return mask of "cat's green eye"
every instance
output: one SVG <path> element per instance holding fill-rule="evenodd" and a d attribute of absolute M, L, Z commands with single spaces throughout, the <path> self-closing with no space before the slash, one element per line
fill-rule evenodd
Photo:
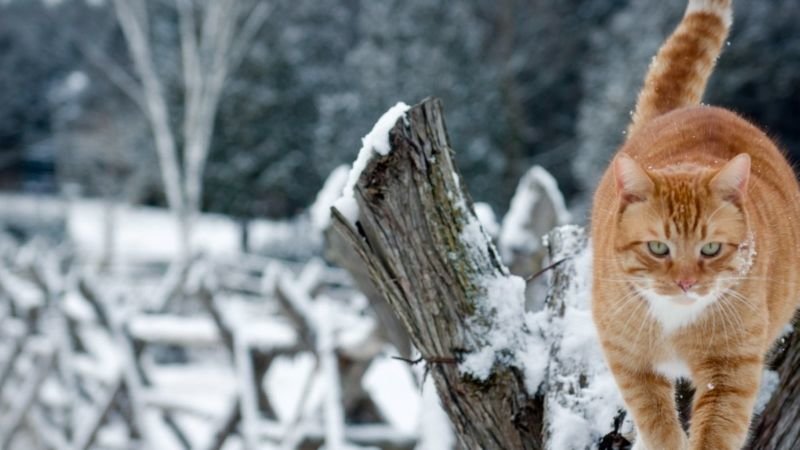
<path fill-rule="evenodd" d="M 717 242 L 709 242 L 704 245 L 701 249 L 701 254 L 706 257 L 713 257 L 720 253 L 722 247 L 721 243 Z"/>
<path fill-rule="evenodd" d="M 659 241 L 648 241 L 647 244 L 648 249 L 652 254 L 656 256 L 661 257 L 665 256 L 669 254 L 669 248 L 667 244 L 663 242 Z"/>

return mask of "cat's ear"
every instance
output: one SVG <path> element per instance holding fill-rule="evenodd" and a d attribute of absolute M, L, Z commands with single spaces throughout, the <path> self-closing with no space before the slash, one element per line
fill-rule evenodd
<path fill-rule="evenodd" d="M 651 178 L 635 160 L 626 154 L 622 153 L 617 156 L 613 163 L 613 167 L 617 190 L 618 193 L 624 202 L 631 203 L 645 200 L 652 192 L 654 188 L 654 184 Z"/>
<path fill-rule="evenodd" d="M 710 183 L 711 188 L 724 199 L 729 201 L 738 202 L 742 200 L 746 194 L 747 186 L 750 175 L 751 163 L 751 157 L 747 154 L 743 153 L 738 155 L 725 164 L 713 178 Z"/>

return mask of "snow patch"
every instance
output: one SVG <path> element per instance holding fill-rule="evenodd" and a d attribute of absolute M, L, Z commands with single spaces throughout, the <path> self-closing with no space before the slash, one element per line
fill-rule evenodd
<path fill-rule="evenodd" d="M 570 222 L 570 215 L 566 207 L 563 196 L 558 188 L 556 181 L 546 170 L 539 166 L 534 166 L 522 177 L 512 198 L 510 207 L 503 220 L 499 236 L 501 254 L 506 261 L 510 261 L 515 251 L 528 254 L 536 252 L 542 248 L 540 239 L 556 225 L 562 225 Z M 546 202 L 550 204 L 546 209 L 542 209 Z"/>
<path fill-rule="evenodd" d="M 449 418 L 442 408 L 432 377 L 427 377 L 422 387 L 421 414 L 419 420 L 420 429 L 419 432 L 420 437 L 415 450 L 448 450 L 454 448 L 456 441 Z"/>
<path fill-rule="evenodd" d="M 288 423 L 301 414 L 308 414 L 308 405 L 314 402 L 307 402 L 305 411 L 299 411 L 303 397 L 305 385 L 309 382 L 309 377 L 315 376 L 314 370 L 315 358 L 311 353 L 301 353 L 293 356 L 280 356 L 275 359 L 273 365 L 267 373 L 263 381 L 265 391 L 269 396 L 270 401 L 281 422 Z M 320 397 L 319 387 L 317 388 L 314 397 Z"/>
<path fill-rule="evenodd" d="M 575 235 L 576 242 L 564 244 L 565 254 L 554 255 L 554 259 L 569 257 L 576 273 L 564 301 L 563 315 L 559 315 L 553 307 L 538 311 L 526 312 L 524 306 L 525 281 L 521 277 L 506 275 L 491 275 L 476 281 L 485 296 L 475 302 L 480 312 L 467 324 L 479 341 L 477 350 L 465 356 L 460 369 L 482 381 L 489 377 L 496 363 L 519 368 L 524 373 L 527 390 L 533 395 L 544 381 L 575 386 L 575 390 L 561 406 L 574 411 L 581 417 L 589 437 L 598 438 L 607 432 L 623 402 L 612 377 L 604 362 L 590 311 L 591 252 L 578 237 L 584 236 L 578 227 L 574 227 L 575 233 L 564 231 L 563 236 Z M 474 245 L 485 245 L 487 238 L 479 223 L 473 220 L 465 224 L 461 238 Z M 563 439 L 568 441 L 576 439 L 571 433 L 573 427 L 559 422 L 565 415 L 548 417 L 552 429 L 550 434 L 568 433 Z M 558 356 L 555 369 L 550 356 L 555 349 Z"/>
<path fill-rule="evenodd" d="M 476 202 L 473 206 L 476 215 L 481 225 L 488 235 L 493 238 L 499 235 L 499 226 L 494 212 L 492 208 L 489 204 L 481 202 Z M 456 177 L 458 176 L 454 173 Z"/>
<path fill-rule="evenodd" d="M 341 165 L 331 172 L 309 210 L 312 225 L 315 231 L 322 233 L 330 224 L 331 213 L 330 209 L 341 194 L 348 180 L 350 168 L 346 165 Z"/>
<path fill-rule="evenodd" d="M 347 181 L 342 191 L 342 195 L 332 205 L 337 209 L 353 224 L 358 220 L 358 206 L 355 201 L 354 192 L 356 184 L 361 174 L 375 153 L 385 156 L 392 150 L 389 140 L 389 133 L 399 118 L 404 117 L 410 106 L 402 102 L 399 102 L 381 116 L 367 135 L 362 138 L 362 146 L 354 163 L 349 173 Z"/>
<path fill-rule="evenodd" d="M 550 322 L 547 312 L 543 310 L 540 311 L 527 313 L 525 317 L 526 324 L 531 335 L 527 340 L 527 347 L 519 352 L 518 356 L 521 363 L 523 372 L 525 376 L 525 383 L 527 391 L 532 394 L 538 391 L 545 378 L 549 362 L 550 343 L 545 338 Z"/>
<path fill-rule="evenodd" d="M 466 208 L 465 204 L 461 210 L 470 218 L 463 226 L 460 235 L 461 239 L 467 247 L 476 248 L 484 248 L 487 242 L 491 242 L 489 237 L 482 227 L 480 222 L 471 218 L 471 213 Z"/>
<path fill-rule="evenodd" d="M 16 306 L 25 310 L 29 310 L 43 305 L 45 301 L 44 295 L 33 283 L 4 270 L 0 268 L 0 281 L 2 281 L 3 288 L 7 293 Z"/>
<path fill-rule="evenodd" d="M 373 361 L 365 374 L 362 382 L 364 389 L 368 392 L 387 421 L 395 429 L 403 433 L 411 435 L 418 429 L 421 406 L 421 400 L 410 371 L 406 370 L 398 370 L 398 361 L 389 359 L 385 357 L 378 357 Z"/>
<path fill-rule="evenodd" d="M 548 326 L 548 319 L 543 312 L 526 314 L 524 307 L 525 303 L 525 280 L 517 276 L 505 274 L 484 277 L 477 282 L 484 296 L 474 302 L 481 311 L 477 316 L 483 319 L 474 319 L 468 322 L 469 329 L 482 340 L 477 350 L 466 355 L 459 367 L 461 371 L 484 381 L 490 376 L 495 363 L 519 368 L 525 375 L 526 389 L 531 393 L 535 393 L 544 379 L 548 361 L 549 344 L 545 340 L 545 331 Z M 485 245 L 488 239 L 479 223 L 473 220 L 467 223 L 462 232 L 462 238 L 474 245 Z M 483 322 L 488 317 L 489 323 Z"/>
<path fill-rule="evenodd" d="M 590 431 L 586 426 L 586 419 L 576 412 L 557 404 L 552 404 L 548 411 L 550 418 L 550 422 L 553 427 L 551 436 L 548 445 L 548 449 L 557 450 L 582 450 L 591 446 L 586 444 L 592 442 Z M 559 424 L 557 429 L 554 424 Z"/>
<path fill-rule="evenodd" d="M 752 267 L 756 255 L 755 240 L 754 234 L 751 230 L 748 234 L 747 239 L 738 245 L 736 261 L 739 266 L 739 275 L 742 276 L 746 275 Z"/>
<path fill-rule="evenodd" d="M 128 322 L 129 332 L 138 339 L 149 342 L 157 342 L 190 345 L 212 345 L 218 342 L 220 338 L 218 326 L 210 319 L 203 317 L 191 317 L 163 314 L 157 315 L 144 314 L 131 317 Z"/>
<path fill-rule="evenodd" d="M 547 383 L 561 385 L 556 394 L 549 391 L 547 398 L 548 410 L 546 421 L 551 437 L 549 448 L 555 450 L 581 450 L 591 447 L 609 431 L 619 410 L 624 409 L 624 403 L 614 380 L 604 360 L 590 310 L 591 298 L 591 246 L 583 244 L 583 234 L 578 227 L 567 226 L 562 228 L 561 236 L 564 240 L 561 252 L 553 256 L 553 261 L 572 256 L 566 264 L 571 264 L 574 271 L 569 289 L 564 298 L 563 317 L 555 315 L 552 307 L 545 310 L 551 314 L 551 325 L 546 330 L 549 341 L 553 346 L 553 357 L 547 370 Z"/>
<path fill-rule="evenodd" d="M 64 295 L 62 307 L 65 314 L 70 318 L 76 321 L 88 323 L 96 319 L 96 313 L 89 303 L 85 300 L 81 294 L 75 291 L 70 290 Z"/>
<path fill-rule="evenodd" d="M 171 261 L 177 255 L 180 232 L 175 216 L 165 208 L 137 207 L 121 204 L 114 207 L 117 220 L 115 235 L 115 256 L 122 261 L 131 262 Z M 69 235 L 81 253 L 92 258 L 99 258 L 104 254 L 103 241 L 103 225 L 106 206 L 101 201 L 89 200 L 72 202 L 68 208 L 67 227 Z M 239 249 L 240 230 L 236 223 L 224 216 L 216 214 L 200 214 L 195 223 L 192 235 L 192 249 L 214 256 L 235 256 Z"/>
<path fill-rule="evenodd" d="M 763 373 L 759 392 L 757 396 L 754 408 L 754 414 L 760 414 L 765 408 L 770 399 L 771 399 L 773 394 L 780 384 L 780 377 L 777 371 L 765 369 Z"/>
<path fill-rule="evenodd" d="M 332 206 L 340 212 L 351 224 L 355 224 L 358 219 L 359 215 L 359 207 L 356 200 L 354 196 L 342 196 L 337 199 Z"/>
<path fill-rule="evenodd" d="M 469 326 L 476 336 L 482 336 L 485 340 L 478 351 L 468 354 L 460 366 L 461 370 L 472 375 L 481 380 L 487 379 L 491 372 L 496 360 L 505 365 L 515 365 L 522 367 L 516 352 L 526 353 L 527 348 L 524 332 L 525 328 L 524 299 L 525 282 L 522 278 L 515 276 L 501 276 L 487 277 L 479 281 L 485 297 L 476 301 L 476 305 L 483 310 L 476 316 L 483 318 L 491 317 L 491 324 L 480 323 L 475 319 L 470 320 Z"/>

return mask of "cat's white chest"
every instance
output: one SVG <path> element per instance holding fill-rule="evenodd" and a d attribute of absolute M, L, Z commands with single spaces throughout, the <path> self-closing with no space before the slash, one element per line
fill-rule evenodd
<path fill-rule="evenodd" d="M 654 364 L 654 370 L 658 373 L 670 379 L 675 380 L 680 378 L 687 379 L 691 379 L 691 373 L 688 365 L 686 361 L 676 356 L 672 356 L 672 357 L 658 362 Z"/>

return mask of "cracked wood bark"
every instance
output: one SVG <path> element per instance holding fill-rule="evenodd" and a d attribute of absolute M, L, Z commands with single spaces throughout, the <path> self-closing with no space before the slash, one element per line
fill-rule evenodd
<path fill-rule="evenodd" d="M 751 441 L 745 448 L 749 450 L 760 450 L 764 449 L 779 450 L 792 450 L 797 448 L 800 441 L 800 322 L 795 321 L 793 333 L 790 337 L 786 338 L 788 342 L 783 350 L 778 350 L 775 367 L 779 375 L 779 385 L 762 413 L 753 420 Z"/>
<path fill-rule="evenodd" d="M 444 408 L 455 426 L 462 445 L 470 449 L 542 449 L 542 398 L 527 393 L 521 373 L 515 368 L 497 364 L 484 382 L 460 373 L 458 366 L 450 361 L 459 359 L 461 352 L 476 348 L 481 338 L 470 331 L 467 321 L 491 321 L 490 317 L 481 316 L 477 303 L 483 293 L 475 280 L 487 276 L 503 276 L 506 272 L 490 242 L 465 242 L 461 236 L 465 225 L 477 220 L 472 209 L 471 199 L 459 184 L 439 100 L 429 99 L 407 111 L 407 121 L 399 120 L 389 135 L 393 150 L 386 156 L 375 155 L 359 179 L 354 193 L 361 212 L 355 227 L 333 209 L 334 226 L 355 248 L 368 267 L 371 277 L 404 324 L 414 345 L 425 360 L 436 384 Z"/>

